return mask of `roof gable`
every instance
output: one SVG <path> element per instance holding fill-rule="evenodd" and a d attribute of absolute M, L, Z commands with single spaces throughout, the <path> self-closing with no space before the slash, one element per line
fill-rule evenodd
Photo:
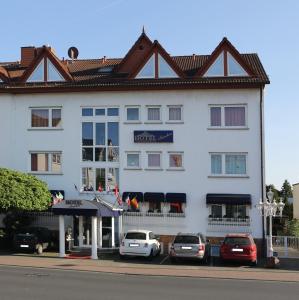
<path fill-rule="evenodd" d="M 235 76 L 255 76 L 255 74 L 248 64 L 245 61 L 235 47 L 229 42 L 227 38 L 223 38 L 223 39 L 213 52 L 210 57 L 206 62 L 199 70 L 194 76 L 209 77 Z"/>
<path fill-rule="evenodd" d="M 152 47 L 153 43 L 152 42 L 145 33 L 144 30 L 142 33 L 135 43 L 130 49 L 120 63 L 120 64 L 115 67 L 114 72 L 119 73 L 130 73 L 132 69 L 133 68 L 140 63 L 141 59 L 142 61 L 144 57 L 149 52 Z"/>
<path fill-rule="evenodd" d="M 44 46 L 37 57 L 33 60 L 29 67 L 26 70 L 22 76 L 21 82 L 41 82 L 62 81 L 71 81 L 72 77 L 69 72 L 67 66 L 62 63 L 54 54 L 49 47 Z"/>
<path fill-rule="evenodd" d="M 0 80 L 1 84 L 3 82 L 7 82 L 9 77 L 8 73 L 4 67 L 0 66 Z"/>
<path fill-rule="evenodd" d="M 137 66 L 129 75 L 130 78 L 174 78 L 185 77 L 183 72 L 176 63 L 159 43 L 159 42 L 155 40 L 149 52 L 144 57 L 142 61 Z"/>

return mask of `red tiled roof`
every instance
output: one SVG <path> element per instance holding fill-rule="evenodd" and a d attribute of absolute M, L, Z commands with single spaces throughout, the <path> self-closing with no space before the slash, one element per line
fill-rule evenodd
<path fill-rule="evenodd" d="M 158 87 L 185 86 L 193 85 L 194 86 L 211 88 L 215 85 L 247 85 L 262 86 L 269 83 L 268 77 L 261 63 L 257 54 L 238 54 L 254 73 L 252 76 L 236 77 L 227 76 L 223 77 L 204 77 L 196 76 L 209 60 L 212 55 L 192 55 L 176 56 L 170 56 L 176 66 L 180 69 L 184 76 L 180 78 L 148 79 L 128 79 L 128 73 L 122 72 L 118 72 L 119 66 L 123 66 L 123 58 L 80 59 L 70 60 L 59 60 L 54 54 L 54 58 L 64 71 L 68 73 L 71 79 L 65 82 L 29 83 L 21 83 L 22 78 L 28 68 L 21 66 L 20 62 L 10 62 L 0 63 L 0 72 L 10 78 L 10 84 L 1 83 L 0 90 L 4 87 L 6 91 L 10 89 L 25 89 L 34 87 L 40 89 L 46 86 L 48 88 L 52 86 L 56 88 L 63 87 L 67 88 L 84 87 L 137 87 L 150 88 L 154 86 Z M 132 55 L 132 49 L 137 47 L 136 42 L 125 57 L 128 60 L 128 54 Z M 126 62 L 125 70 L 128 70 L 128 63 Z"/>

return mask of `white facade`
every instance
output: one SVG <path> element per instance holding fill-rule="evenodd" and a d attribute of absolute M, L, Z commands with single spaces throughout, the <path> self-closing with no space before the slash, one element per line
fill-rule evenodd
<path fill-rule="evenodd" d="M 208 236 L 220 237 L 231 231 L 238 232 L 251 232 L 255 238 L 262 238 L 262 220 L 254 206 L 262 198 L 261 151 L 260 88 L 253 89 L 206 89 L 158 91 L 101 92 L 42 94 L 24 94 L 20 95 L 0 94 L 0 118 L 1 122 L 0 135 L 0 166 L 27 172 L 31 170 L 31 152 L 56 152 L 61 153 L 62 174 L 39 174 L 38 177 L 47 182 L 50 190 L 65 190 L 65 199 L 88 199 L 93 197 L 93 193 L 80 193 L 74 188 L 74 184 L 78 187 L 82 187 L 82 167 L 100 167 L 109 163 L 97 162 L 83 162 L 81 156 L 82 148 L 81 144 L 82 122 L 88 120 L 88 117 L 81 117 L 82 107 L 119 107 L 119 163 L 110 163 L 119 169 L 119 189 L 121 193 L 125 191 L 175 193 L 186 193 L 187 198 L 184 217 L 124 216 L 124 230 L 138 227 L 153 230 L 158 234 L 174 235 L 179 231 L 202 232 Z M 247 207 L 248 220 L 246 224 L 218 223 L 209 224 L 210 207 L 206 203 L 207 193 L 251 194 L 252 205 Z M 246 119 L 246 126 L 241 128 L 210 128 L 210 109 L 211 105 L 241 105 L 245 107 Z M 246 176 L 211 176 L 211 153 L 240 153 L 246 155 Z M 31 128 L 31 108 L 56 108 L 62 108 L 62 127 L 58 129 L 45 129 Z M 174 143 L 134 143 L 133 130 L 173 130 Z M 147 170 L 147 151 L 156 151 L 161 153 L 161 170 Z M 169 170 L 169 155 L 171 151 L 183 153 L 183 168 L 179 170 Z M 152 105 L 161 106 L 161 123 L 147 123 L 147 107 Z M 168 123 L 168 105 L 180 105 L 182 109 L 182 122 Z M 140 170 L 127 169 L 126 152 L 140 152 Z M 126 107 L 130 105 L 140 107 L 140 121 L 132 123 L 126 121 Z"/>

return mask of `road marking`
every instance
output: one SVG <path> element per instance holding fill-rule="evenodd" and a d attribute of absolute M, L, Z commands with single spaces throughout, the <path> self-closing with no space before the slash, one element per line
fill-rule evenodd
<path fill-rule="evenodd" d="M 165 257 L 160 263 L 160 265 L 164 263 L 169 257 L 169 255 Z"/>

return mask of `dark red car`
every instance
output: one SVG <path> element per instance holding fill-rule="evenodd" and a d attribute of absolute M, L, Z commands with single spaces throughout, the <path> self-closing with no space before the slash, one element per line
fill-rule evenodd
<path fill-rule="evenodd" d="M 250 234 L 229 234 L 226 235 L 222 244 L 220 248 L 220 257 L 223 261 L 230 260 L 250 263 L 252 265 L 257 265 L 257 248 L 255 242 Z"/>

